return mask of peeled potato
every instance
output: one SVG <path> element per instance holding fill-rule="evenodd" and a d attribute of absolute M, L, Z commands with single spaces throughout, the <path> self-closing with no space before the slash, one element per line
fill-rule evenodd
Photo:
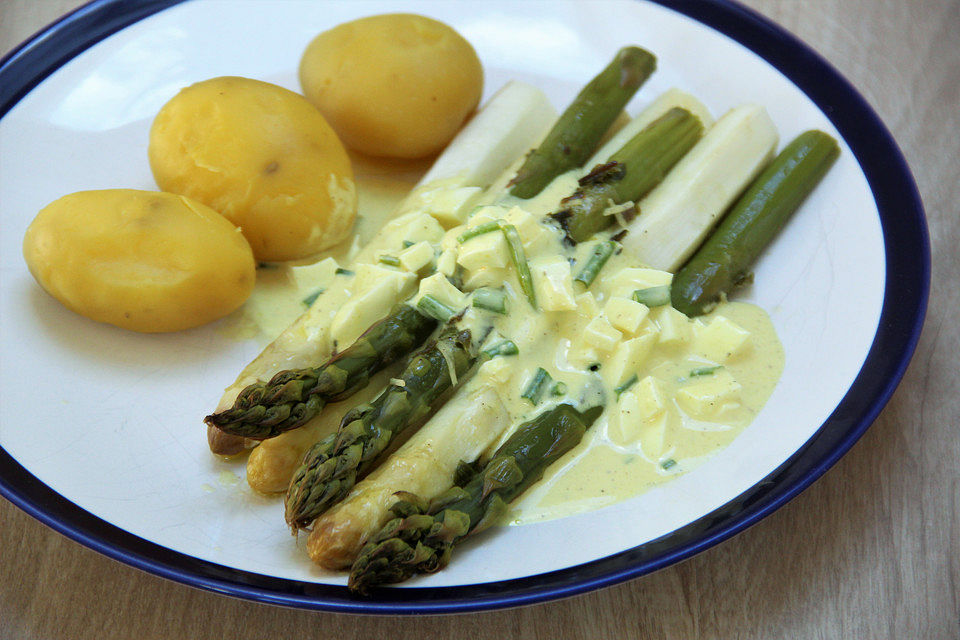
<path fill-rule="evenodd" d="M 300 82 L 306 96 L 326 116 L 345 144 L 366 154 L 402 158 L 419 158 L 434 154 L 447 145 L 479 102 L 483 87 L 483 69 L 471 44 L 448 25 L 423 16 L 408 14 L 387 14 L 368 17 L 345 23 L 318 35 L 307 47 L 299 67 Z"/>
<path fill-rule="evenodd" d="M 91 319 L 142 332 L 168 332 L 199 326 L 232 312 L 249 297 L 255 282 L 255 262 L 248 242 L 227 219 L 203 204 L 173 194 L 121 189 L 79 192 L 60 198 L 41 210 L 26 232 L 22 248 L 29 270 L 44 289 L 70 309 Z"/>
<path fill-rule="evenodd" d="M 164 106 L 154 120 L 150 133 L 149 158 L 154 177 L 162 190 L 187 196 L 213 208 L 241 228 L 258 260 L 283 261 L 306 258 L 343 240 L 351 230 L 356 213 L 357 199 L 351 164 L 341 142 L 321 114 L 303 96 L 269 83 L 238 77 L 221 77 L 200 82 L 182 90 Z"/>

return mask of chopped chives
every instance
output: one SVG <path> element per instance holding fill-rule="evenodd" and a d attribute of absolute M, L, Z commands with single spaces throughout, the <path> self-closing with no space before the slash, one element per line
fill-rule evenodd
<path fill-rule="evenodd" d="M 489 222 L 482 223 L 473 227 L 469 228 L 457 237 L 457 242 L 461 244 L 475 237 L 498 230 L 500 226 L 498 221 L 487 221 Z"/>
<path fill-rule="evenodd" d="M 537 309 L 536 297 L 533 285 L 533 280 L 525 254 L 521 238 L 515 227 L 502 221 L 498 221 L 499 227 L 502 231 L 507 243 L 512 261 L 517 271 L 518 278 L 521 288 L 524 292 L 534 310 Z"/>
<path fill-rule="evenodd" d="M 638 382 L 638 378 L 637 374 L 633 374 L 631 377 L 619 386 L 614 389 L 616 395 L 619 400 L 620 395 L 629 389 Z"/>
<path fill-rule="evenodd" d="M 354 271 L 347 269 L 338 267 L 335 272 L 336 275 L 341 275 L 350 276 L 354 275 Z"/>
<path fill-rule="evenodd" d="M 408 248 L 416 244 L 412 241 L 408 240 L 403 240 L 402 244 L 404 248 Z"/>
<path fill-rule="evenodd" d="M 633 299 L 637 302 L 641 303 L 649 307 L 657 307 L 669 304 L 671 297 L 669 285 L 663 285 L 634 291 L 633 295 Z"/>
<path fill-rule="evenodd" d="M 613 254 L 617 245 L 611 241 L 599 242 L 595 247 L 592 254 L 578 274 L 575 276 L 574 281 L 582 283 L 586 289 L 590 286 L 606 263 Z"/>
<path fill-rule="evenodd" d="M 498 356 L 504 356 L 515 355 L 519 353 L 519 350 L 515 343 L 509 340 L 505 340 L 483 351 L 483 354 L 491 358 Z"/>
<path fill-rule="evenodd" d="M 716 371 L 723 368 L 721 364 L 716 366 L 709 366 L 698 368 L 691 370 L 689 375 L 692 377 L 701 376 L 712 375 Z"/>
<path fill-rule="evenodd" d="M 665 470 L 668 470 L 674 466 L 676 466 L 677 462 L 674 459 L 670 458 L 661 463 L 661 468 Z"/>
<path fill-rule="evenodd" d="M 557 381 L 554 385 L 551 391 L 553 396 L 562 396 L 566 394 L 568 389 L 566 384 L 561 381 Z"/>
<path fill-rule="evenodd" d="M 427 294 L 422 296 L 419 300 L 417 304 L 418 309 L 426 315 L 440 321 L 445 322 L 449 321 L 456 314 L 455 310 L 440 301 L 432 295 Z"/>
<path fill-rule="evenodd" d="M 506 295 L 502 290 L 483 287 L 475 290 L 472 295 L 472 306 L 501 314 L 506 314 Z"/>
<path fill-rule="evenodd" d="M 520 395 L 534 404 L 538 404 L 544 392 L 546 387 L 552 379 L 549 373 L 540 366 L 524 392 Z"/>
<path fill-rule="evenodd" d="M 379 258 L 379 262 L 391 266 L 395 266 L 395 267 L 400 265 L 400 260 L 396 256 L 388 255 L 381 255 Z"/>
<path fill-rule="evenodd" d="M 315 291 L 307 296 L 303 298 L 302 302 L 309 308 L 315 301 L 325 290 L 324 288 L 320 288 Z"/>

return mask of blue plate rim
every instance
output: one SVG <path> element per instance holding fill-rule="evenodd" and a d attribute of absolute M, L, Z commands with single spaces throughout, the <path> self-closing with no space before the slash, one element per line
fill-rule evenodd
<path fill-rule="evenodd" d="M 647 0 L 678 12 L 739 42 L 777 68 L 821 109 L 847 143 L 865 173 L 880 214 L 886 261 L 886 285 L 878 329 L 861 371 L 833 413 L 803 447 L 760 482 L 716 510 L 659 539 L 589 563 L 519 579 L 455 587 L 382 589 L 370 600 L 353 597 L 345 587 L 302 582 L 243 571 L 179 553 L 146 540 L 89 513 L 46 486 L 0 447 L 0 493 L 28 514 L 75 541 L 126 564 L 181 583 L 230 596 L 279 605 L 347 613 L 396 614 L 460 613 L 532 604 L 580 594 L 642 576 L 699 553 L 755 524 L 804 490 L 842 457 L 873 423 L 899 383 L 914 352 L 922 330 L 930 287 L 930 244 L 922 202 L 907 163 L 886 126 L 855 88 L 829 63 L 799 39 L 760 14 L 731 0 Z M 117 31 L 184 0 L 94 0 L 44 28 L 0 60 L 0 119 L 48 76 L 78 54 Z"/>

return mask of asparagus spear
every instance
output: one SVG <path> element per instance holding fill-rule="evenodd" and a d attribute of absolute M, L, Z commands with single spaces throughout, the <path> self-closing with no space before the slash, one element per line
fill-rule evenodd
<path fill-rule="evenodd" d="M 547 467 L 580 442 L 586 430 L 602 412 L 602 406 L 581 412 L 567 404 L 560 404 L 521 426 L 497 451 L 483 469 L 462 486 L 456 486 L 427 505 L 415 494 L 399 492 L 400 500 L 391 508 L 396 518 L 390 521 L 365 545 L 351 570 L 348 588 L 363 595 L 374 585 L 400 582 L 417 573 L 432 573 L 449 564 L 453 546 L 465 537 L 489 527 L 506 511 L 506 505 L 540 478 Z"/>
<path fill-rule="evenodd" d="M 698 118 L 685 109 L 675 107 L 655 120 L 630 140 L 605 163 L 597 166 L 579 181 L 579 189 L 561 202 L 561 210 L 551 216 L 565 229 L 568 240 L 574 243 L 584 241 L 608 226 L 614 218 L 603 214 L 611 204 L 618 204 L 641 198 L 661 181 L 672 167 L 690 150 L 703 134 L 703 126 Z"/>
<path fill-rule="evenodd" d="M 674 278 L 671 289 L 673 306 L 689 316 L 699 315 L 707 312 L 720 301 L 721 297 L 749 278 L 748 269 L 830 168 L 839 154 L 839 148 L 832 136 L 817 130 L 811 130 L 803 133 L 786 146 L 733 206 L 714 231 Z"/>
<path fill-rule="evenodd" d="M 627 103 L 656 68 L 656 57 L 639 47 L 625 47 L 620 49 L 608 66 L 585 86 L 561 116 L 542 144 L 525 161 L 513 181 L 511 195 L 522 198 L 530 198 L 538 194 L 557 175 L 582 165 L 594 151 L 600 140 Z"/>
<path fill-rule="evenodd" d="M 330 506 L 344 498 L 359 478 L 371 469 L 395 436 L 408 427 L 424 420 L 433 412 L 441 396 L 472 367 L 477 357 L 477 349 L 469 331 L 448 329 L 436 340 L 412 356 L 398 380 L 390 383 L 372 403 L 358 407 L 344 417 L 339 432 L 319 442 L 309 449 L 293 477 L 285 501 L 285 518 L 294 531 L 306 527 Z"/>
<path fill-rule="evenodd" d="M 347 349 L 337 354 L 320 367 L 281 371 L 268 382 L 251 384 L 240 393 L 232 408 L 206 417 L 205 422 L 227 433 L 254 439 L 270 438 L 302 425 L 319 413 L 327 403 L 347 398 L 359 389 L 365 387 L 371 375 L 397 360 L 421 344 L 436 327 L 436 321 L 405 304 L 398 304 L 388 316 L 371 327 Z"/>

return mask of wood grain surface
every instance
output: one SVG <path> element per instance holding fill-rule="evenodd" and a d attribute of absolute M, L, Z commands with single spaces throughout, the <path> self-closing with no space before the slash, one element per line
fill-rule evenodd
<path fill-rule="evenodd" d="M 778 512 L 742 534 L 686 562 L 632 582 L 568 600 L 519 609 L 479 614 L 415 618 L 366 617 L 298 611 L 241 601 L 179 585 L 114 562 L 54 532 L 0 499 L 0 635 L 1 639 L 220 638 L 380 638 L 384 637 L 557 638 L 893 638 L 960 639 L 960 308 L 960 36 L 960 0 L 749 0 L 746 4 L 798 35 L 835 65 L 861 91 L 891 129 L 913 169 L 926 206 L 933 248 L 933 287 L 927 321 L 917 353 L 894 397 L 860 443 L 817 483 Z M 77 0 L 0 0 L 0 55 L 78 4 Z"/>

